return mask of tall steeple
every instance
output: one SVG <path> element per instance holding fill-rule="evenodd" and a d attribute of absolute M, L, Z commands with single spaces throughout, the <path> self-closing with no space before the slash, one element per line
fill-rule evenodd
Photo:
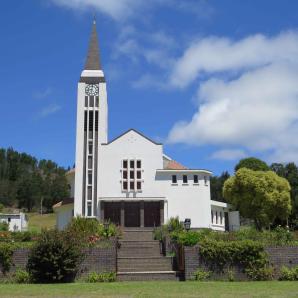
<path fill-rule="evenodd" d="M 96 27 L 96 21 L 94 17 L 92 28 L 91 38 L 90 39 L 88 52 L 85 66 L 84 70 L 100 70 L 102 69 L 100 59 L 100 54 L 98 42 L 98 37 Z"/>

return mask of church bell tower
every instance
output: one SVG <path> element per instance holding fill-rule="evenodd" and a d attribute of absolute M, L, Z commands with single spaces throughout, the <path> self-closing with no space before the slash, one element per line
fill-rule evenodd
<path fill-rule="evenodd" d="M 93 217 L 97 217 L 98 177 L 98 173 L 100 168 L 99 157 L 100 147 L 102 143 L 107 143 L 108 117 L 108 110 L 106 84 L 104 74 L 101 65 L 96 24 L 95 19 L 92 26 L 92 31 L 89 46 L 86 63 L 78 84 L 77 105 L 76 147 L 75 191 L 74 206 L 74 216 Z"/>

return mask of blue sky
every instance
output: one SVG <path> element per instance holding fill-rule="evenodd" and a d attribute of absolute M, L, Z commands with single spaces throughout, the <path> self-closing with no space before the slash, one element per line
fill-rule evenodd
<path fill-rule="evenodd" d="M 74 162 L 75 144 L 76 92 L 78 80 L 84 64 L 92 22 L 92 13 L 96 13 L 98 34 L 100 39 L 101 58 L 107 81 L 109 108 L 109 139 L 113 138 L 130 128 L 135 128 L 149 137 L 164 143 L 165 153 L 187 166 L 194 168 L 207 168 L 218 174 L 225 170 L 231 171 L 239 159 L 246 156 L 257 156 L 269 162 L 298 162 L 298 7 L 297 1 L 283 0 L 204 1 L 196 0 L 76 0 L 18 1 L 3 1 L 0 16 L 1 45 L 0 50 L 1 105 L 0 114 L 0 147 L 11 147 L 42 158 L 51 159 L 64 166 L 71 166 Z"/>

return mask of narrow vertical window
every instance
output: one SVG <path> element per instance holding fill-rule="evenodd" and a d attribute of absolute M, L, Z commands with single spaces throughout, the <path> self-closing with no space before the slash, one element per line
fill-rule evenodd
<path fill-rule="evenodd" d="M 130 181 L 130 190 L 133 191 L 135 190 L 135 185 L 134 181 Z"/>
<path fill-rule="evenodd" d="M 137 160 L 137 168 L 140 169 L 141 167 L 141 161 L 139 160 Z"/>
<path fill-rule="evenodd" d="M 204 181 L 205 185 L 207 185 L 208 179 L 208 177 L 206 176 L 204 176 Z"/>
<path fill-rule="evenodd" d="M 130 179 L 134 179 L 134 171 L 130 171 Z"/>
<path fill-rule="evenodd" d="M 128 161 L 126 160 L 124 160 L 123 163 L 123 168 L 126 169 L 127 169 L 128 165 Z"/>
<path fill-rule="evenodd" d="M 212 225 L 214 222 L 214 217 L 213 210 L 211 210 L 211 219 Z"/>
<path fill-rule="evenodd" d="M 188 179 L 187 175 L 183 175 L 183 183 L 186 184 L 188 183 Z"/>
<path fill-rule="evenodd" d="M 88 169 L 92 169 L 92 157 L 90 156 L 88 156 Z"/>
<path fill-rule="evenodd" d="M 137 179 L 141 179 L 141 171 L 137 171 Z"/>
<path fill-rule="evenodd" d="M 132 168 L 132 170 L 135 166 L 135 161 L 134 160 L 130 160 L 130 168 Z"/>
<path fill-rule="evenodd" d="M 94 143 L 90 142 L 88 144 L 88 150 L 89 154 L 92 154 L 93 152 L 93 144 Z"/>
<path fill-rule="evenodd" d="M 141 182 L 139 180 L 137 183 L 137 190 L 141 190 Z"/>
<path fill-rule="evenodd" d="M 89 107 L 94 107 L 94 96 L 90 96 L 89 103 Z"/>
<path fill-rule="evenodd" d="M 88 107 L 88 96 L 85 96 L 85 107 Z"/>
<path fill-rule="evenodd" d="M 88 202 L 87 205 L 87 216 L 92 216 L 92 206 L 91 202 Z"/>
<path fill-rule="evenodd" d="M 218 224 L 218 214 L 217 210 L 215 214 L 216 220 L 216 224 Z"/>
<path fill-rule="evenodd" d="M 89 171 L 88 174 L 88 184 L 91 185 L 92 185 L 92 171 Z"/>
<path fill-rule="evenodd" d="M 127 179 L 127 175 L 128 177 L 127 172 L 126 170 L 123 170 L 123 179 Z"/>
<path fill-rule="evenodd" d="M 95 102 L 95 106 L 98 107 L 99 107 L 99 98 L 97 95 L 96 97 L 95 100 L 96 98 Z"/>
<path fill-rule="evenodd" d="M 176 175 L 172 175 L 172 183 L 175 184 L 177 183 L 177 176 Z"/>
<path fill-rule="evenodd" d="M 91 201 L 92 199 L 92 187 L 90 186 L 88 186 L 87 193 L 87 200 Z"/>
<path fill-rule="evenodd" d="M 198 179 L 198 175 L 194 175 L 193 178 L 193 182 L 196 184 L 198 184 L 199 180 Z"/>
<path fill-rule="evenodd" d="M 223 222 L 223 214 L 224 213 L 220 212 L 220 222 L 221 226 Z"/>
<path fill-rule="evenodd" d="M 127 185 L 128 187 L 127 182 L 128 181 L 123 181 L 123 185 L 122 183 L 123 187 L 122 185 L 123 189 L 124 190 L 126 191 L 127 189 Z"/>

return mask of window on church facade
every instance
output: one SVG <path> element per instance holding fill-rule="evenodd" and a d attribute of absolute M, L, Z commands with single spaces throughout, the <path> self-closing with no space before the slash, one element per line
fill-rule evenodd
<path fill-rule="evenodd" d="M 176 175 L 172 175 L 172 183 L 175 184 L 177 183 L 177 176 Z"/>
<path fill-rule="evenodd" d="M 199 175 L 194 175 L 193 177 L 193 181 L 196 185 L 197 184 L 199 183 L 198 176 Z"/>
<path fill-rule="evenodd" d="M 186 184 L 188 183 L 188 179 L 187 175 L 183 175 L 183 183 Z"/>
<path fill-rule="evenodd" d="M 142 190 L 142 167 L 141 160 L 123 160 L 122 163 L 122 182 L 121 180 L 122 186 L 122 191 L 133 191 L 133 192 Z"/>

